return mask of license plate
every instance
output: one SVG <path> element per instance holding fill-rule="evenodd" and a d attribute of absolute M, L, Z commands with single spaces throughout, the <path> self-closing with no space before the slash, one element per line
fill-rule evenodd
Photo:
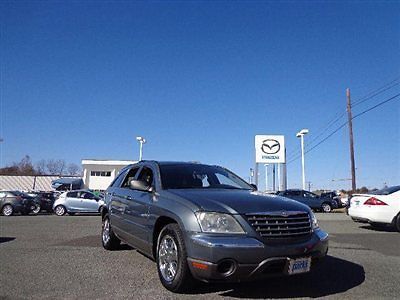
<path fill-rule="evenodd" d="M 355 202 L 356 206 L 358 206 L 360 202 L 361 201 L 357 200 Z"/>
<path fill-rule="evenodd" d="M 308 258 L 290 259 L 289 261 L 288 270 L 288 274 L 291 275 L 302 273 L 305 273 L 310 271 L 311 263 L 311 257 L 306 257 Z"/>

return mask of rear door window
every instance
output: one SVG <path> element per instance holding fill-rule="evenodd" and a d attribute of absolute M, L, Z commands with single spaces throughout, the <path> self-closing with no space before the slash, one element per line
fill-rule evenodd
<path fill-rule="evenodd" d="M 78 192 L 68 192 L 67 195 L 67 197 L 73 198 L 77 198 L 78 196 Z"/>

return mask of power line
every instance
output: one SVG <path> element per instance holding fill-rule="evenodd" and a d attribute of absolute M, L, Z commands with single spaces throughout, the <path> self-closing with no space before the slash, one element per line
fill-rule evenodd
<path fill-rule="evenodd" d="M 400 77 L 398 77 L 378 88 L 371 91 L 362 97 L 356 100 L 351 106 L 354 107 L 367 101 L 375 97 L 400 84 L 399 79 L 400 81 Z M 332 118 L 322 130 L 314 137 L 309 141 L 305 145 L 309 147 L 322 136 L 335 124 L 342 118 L 347 114 L 345 110 L 336 117 Z M 298 159 L 300 156 L 300 150 L 296 149 L 298 150 L 293 150 L 286 156 L 291 157 L 295 157 L 294 160 Z"/>
<path fill-rule="evenodd" d="M 354 119 L 378 107 L 386 103 L 395 99 L 400 96 L 400 93 L 399 93 L 381 102 L 376 105 L 365 110 L 359 113 L 352 117 L 352 119 Z M 328 139 L 349 123 L 347 122 L 345 122 L 337 128 L 322 140 L 318 143 L 309 149 L 305 151 L 305 154 L 311 151 L 317 147 Z M 298 159 L 300 157 L 299 155 L 294 158 L 290 160 L 287 164 L 289 164 L 294 161 Z"/>
<path fill-rule="evenodd" d="M 386 100 L 381 102 L 374 106 L 355 115 L 352 119 L 354 119 L 374 109 L 400 96 L 400 93 Z"/>
<path fill-rule="evenodd" d="M 354 103 L 353 103 L 352 107 L 354 107 L 367 101 L 384 92 L 400 84 L 400 82 L 394 84 L 393 85 L 386 88 L 373 94 L 370 96 L 363 98 L 358 101 Z"/>

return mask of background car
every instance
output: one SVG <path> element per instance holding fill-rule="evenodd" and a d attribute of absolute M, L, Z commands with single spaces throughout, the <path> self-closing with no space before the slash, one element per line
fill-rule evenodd
<path fill-rule="evenodd" d="M 36 204 L 35 208 L 32 212 L 36 214 L 40 212 L 40 211 L 53 212 L 53 206 L 54 202 L 58 196 L 59 195 L 54 192 L 29 192 L 27 194 L 33 197 Z"/>
<path fill-rule="evenodd" d="M 61 216 L 67 213 L 70 215 L 77 213 L 100 213 L 104 202 L 101 198 L 89 191 L 83 190 L 76 190 L 62 193 L 57 200 L 56 199 L 53 205 L 53 209 L 57 216 Z"/>
<path fill-rule="evenodd" d="M 311 208 L 315 210 L 319 210 L 327 213 L 332 212 L 333 209 L 338 207 L 337 201 L 328 197 L 321 197 L 311 192 L 303 190 L 297 189 L 290 189 L 288 190 L 279 192 L 278 195 L 292 199 L 300 202 L 307 205 Z"/>
<path fill-rule="evenodd" d="M 367 194 L 354 194 L 350 200 L 350 205 L 347 212 L 354 221 L 359 222 L 369 223 L 374 226 L 385 224 L 393 225 L 400 232 L 400 186 L 393 186 Z"/>
<path fill-rule="evenodd" d="M 325 192 L 321 193 L 320 197 L 323 198 L 329 198 L 336 202 L 337 203 L 337 207 L 340 208 L 344 207 L 343 203 L 342 203 L 340 195 L 337 194 L 336 191 L 332 191 L 328 192 Z"/>
<path fill-rule="evenodd" d="M 0 191 L 0 210 L 4 216 L 10 216 L 16 213 L 20 213 L 24 215 L 28 214 L 36 207 L 34 202 L 33 197 L 19 191 Z"/>

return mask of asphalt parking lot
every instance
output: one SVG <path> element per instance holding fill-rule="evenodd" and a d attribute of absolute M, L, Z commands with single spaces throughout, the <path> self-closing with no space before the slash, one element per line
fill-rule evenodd
<path fill-rule="evenodd" d="M 155 263 L 128 246 L 122 246 L 121 250 L 110 252 L 102 248 L 100 238 L 100 216 L 69 216 L 59 217 L 51 215 L 0 217 L 0 299 L 9 299 L 39 298 L 44 299 L 64 298 L 71 299 L 76 298 L 97 299 L 101 298 L 134 299 L 155 299 L 198 298 L 217 299 L 222 297 L 241 298 L 289 298 L 320 297 L 356 299 L 397 298 L 400 294 L 400 234 L 389 229 L 375 230 L 368 225 L 353 223 L 344 213 L 317 214 L 321 227 L 330 233 L 330 248 L 329 255 L 323 264 L 313 272 L 307 275 L 269 279 L 265 281 L 235 284 L 202 284 L 189 295 L 178 295 L 165 290 L 159 282 Z"/>

